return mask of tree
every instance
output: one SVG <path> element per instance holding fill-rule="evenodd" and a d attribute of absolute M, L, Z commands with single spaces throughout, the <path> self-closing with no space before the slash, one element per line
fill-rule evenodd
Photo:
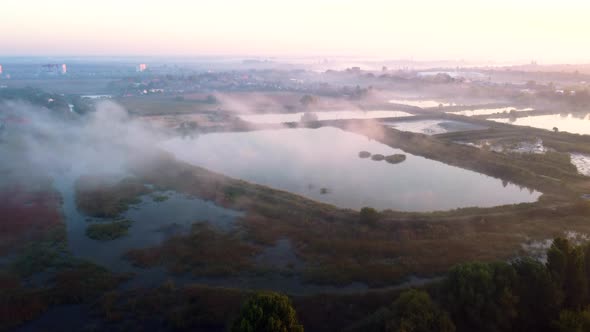
<path fill-rule="evenodd" d="M 587 309 L 582 311 L 575 311 L 565 310 L 561 312 L 559 316 L 559 320 L 555 324 L 559 332 L 585 332 L 590 331 L 590 311 Z"/>
<path fill-rule="evenodd" d="M 561 238 L 556 238 L 547 253 L 547 268 L 556 287 L 561 291 L 564 301 L 564 306 L 569 309 L 580 309 L 587 301 L 588 280 L 586 276 L 587 270 L 586 270 L 584 249 L 581 247 L 572 246 L 567 239 Z"/>
<path fill-rule="evenodd" d="M 447 313 L 440 309 L 431 299 L 428 293 L 422 290 L 411 289 L 403 292 L 399 296 L 390 306 L 383 307 L 348 330 L 351 332 L 436 332 L 455 332 L 455 327 Z"/>
<path fill-rule="evenodd" d="M 519 299 L 517 306 L 518 315 L 513 325 L 513 330 L 518 331 L 552 331 L 552 321 L 557 320 L 562 301 L 559 290 L 555 286 L 548 271 L 543 264 L 531 258 L 524 258 L 511 263 L 517 274 L 517 280 L 513 290 L 514 295 Z"/>
<path fill-rule="evenodd" d="M 513 267 L 505 263 L 467 263 L 452 268 L 443 286 L 444 300 L 454 322 L 460 331 L 494 331 L 509 330 L 517 314 L 516 307 L 518 299 L 512 292 L 512 288 L 516 280 L 516 274 Z"/>
<path fill-rule="evenodd" d="M 428 293 L 420 290 L 408 290 L 401 294 L 397 300 L 392 304 L 392 317 L 385 322 L 385 331 L 400 332 L 455 332 L 455 327 L 447 313 L 441 311 L 432 301 Z"/>
<path fill-rule="evenodd" d="M 557 127 L 553 127 L 553 131 L 556 133 L 560 131 L 559 130 Z"/>
<path fill-rule="evenodd" d="M 235 320 L 231 329 L 232 332 L 303 332 L 303 326 L 300 325 L 296 317 L 296 313 L 288 297 L 284 295 L 273 292 L 258 292 L 246 301 L 241 310 L 239 317 Z"/>
<path fill-rule="evenodd" d="M 305 94 L 300 100 L 300 103 L 305 107 L 317 103 L 318 100 L 317 97 Z"/>
<path fill-rule="evenodd" d="M 373 208 L 369 207 L 363 207 L 360 211 L 360 222 L 367 225 L 371 226 L 375 226 L 377 223 L 379 219 L 379 212 Z"/>

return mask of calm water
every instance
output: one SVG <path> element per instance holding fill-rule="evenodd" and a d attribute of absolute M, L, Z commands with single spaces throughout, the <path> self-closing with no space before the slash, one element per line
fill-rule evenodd
<path fill-rule="evenodd" d="M 242 216 L 241 212 L 222 208 L 210 202 L 195 198 L 188 197 L 174 192 L 158 192 L 157 195 L 166 195 L 169 199 L 159 202 L 154 201 L 151 195 L 145 195 L 139 204 L 132 205 L 129 210 L 123 213 L 120 217 L 133 221 L 127 235 L 120 238 L 108 241 L 99 241 L 88 238 L 85 233 L 87 226 L 101 219 L 96 218 L 89 218 L 78 210 L 75 203 L 75 196 L 73 188 L 73 181 L 65 178 L 56 178 L 55 183 L 63 198 L 63 211 L 67 226 L 68 240 L 69 249 L 75 256 L 87 259 L 120 272 L 136 271 L 128 262 L 121 257 L 129 250 L 156 246 L 172 235 L 188 231 L 194 222 L 207 221 L 222 230 L 228 229 L 236 218 Z M 111 221 L 108 219 L 102 219 L 104 221 Z"/>
<path fill-rule="evenodd" d="M 459 131 L 478 130 L 487 129 L 485 127 L 464 122 L 441 120 L 422 120 L 418 121 L 405 121 L 395 122 L 391 121 L 387 122 L 383 122 L 383 124 L 388 125 L 397 130 L 424 134 L 429 135 L 433 135 Z"/>
<path fill-rule="evenodd" d="M 412 116 L 412 114 L 400 111 L 394 111 L 376 110 L 374 111 L 329 111 L 313 112 L 318 118 L 318 120 L 355 119 L 387 118 L 392 117 Z M 288 113 L 266 114 L 245 115 L 239 116 L 242 120 L 254 123 L 274 123 L 295 122 L 299 122 L 303 115 L 302 111 L 297 113 Z"/>
<path fill-rule="evenodd" d="M 410 99 L 391 99 L 387 102 L 395 104 L 399 104 L 418 107 L 424 108 L 439 107 L 439 105 L 446 106 L 450 106 L 457 105 L 454 103 L 435 100 Z"/>
<path fill-rule="evenodd" d="M 345 208 L 359 209 L 364 206 L 371 206 L 380 209 L 394 209 L 410 211 L 430 211 L 472 206 L 487 206 L 534 201 L 540 196 L 539 192 L 530 191 L 511 184 L 504 184 L 501 180 L 406 153 L 359 135 L 334 128 L 324 127 L 317 129 L 295 129 L 271 130 L 237 133 L 218 133 L 203 135 L 191 140 L 176 138 L 165 142 L 160 146 L 174 154 L 180 159 L 234 177 L 303 195 L 310 198 Z M 361 150 L 388 155 L 402 152 L 407 155 L 406 161 L 396 165 L 359 158 L 358 154 Z"/>
<path fill-rule="evenodd" d="M 505 107 L 500 108 L 484 108 L 469 110 L 465 110 L 453 112 L 447 112 L 447 113 L 467 116 L 484 115 L 488 115 L 502 113 L 508 113 L 514 110 L 516 112 L 521 112 L 532 111 L 532 108 L 525 108 Z"/>
<path fill-rule="evenodd" d="M 571 114 L 566 115 L 556 114 L 545 115 L 522 117 L 514 119 L 507 118 L 495 119 L 489 119 L 494 121 L 516 125 L 533 127 L 542 129 L 551 130 L 556 126 L 561 131 L 578 134 L 590 135 L 590 119 L 589 115 L 579 116 L 575 117 Z"/>

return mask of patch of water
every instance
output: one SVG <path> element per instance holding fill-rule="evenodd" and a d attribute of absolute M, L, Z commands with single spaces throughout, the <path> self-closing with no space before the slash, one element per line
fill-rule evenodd
<path fill-rule="evenodd" d="M 317 121 L 327 120 L 348 119 L 362 119 L 385 118 L 411 116 L 413 115 L 407 112 L 397 111 L 373 110 L 371 111 L 330 111 L 308 112 L 317 116 Z M 246 115 L 241 115 L 240 118 L 245 121 L 253 123 L 266 124 L 275 124 L 289 122 L 300 122 L 305 113 L 299 112 L 297 113 L 258 114 Z"/>
<path fill-rule="evenodd" d="M 577 153 L 571 153 L 570 155 L 571 163 L 577 168 L 578 172 L 579 173 L 586 176 L 590 176 L 590 156 L 588 155 Z"/>
<path fill-rule="evenodd" d="M 411 106 L 423 108 L 441 107 L 451 106 L 455 106 L 457 103 L 449 102 L 445 102 L 437 100 L 419 99 L 391 99 L 387 102 L 394 104 L 398 104 Z"/>
<path fill-rule="evenodd" d="M 487 129 L 487 127 L 472 124 L 464 122 L 441 120 L 421 120 L 419 121 L 384 122 L 382 124 L 388 125 L 397 130 L 432 135 L 442 134 L 452 132 Z"/>
<path fill-rule="evenodd" d="M 494 118 L 488 120 L 520 126 L 526 126 L 553 131 L 556 127 L 557 130 L 576 134 L 590 135 L 590 116 L 588 115 L 575 116 L 571 114 L 565 115 L 554 114 L 550 115 L 542 115 L 512 118 Z"/>
<path fill-rule="evenodd" d="M 469 110 L 455 111 L 446 113 L 466 116 L 484 115 L 499 114 L 505 113 L 508 117 L 508 113 L 515 112 L 525 112 L 535 110 L 532 108 L 526 108 L 504 107 L 498 108 L 484 108 Z"/>
<path fill-rule="evenodd" d="M 159 192 L 158 195 L 167 195 L 167 199 L 163 201 L 155 201 L 151 195 L 142 196 L 140 203 L 132 206 L 120 217 L 133 221 L 128 231 L 128 235 L 109 241 L 99 241 L 88 238 L 85 233 L 88 226 L 93 222 L 98 222 L 96 218 L 89 218 L 78 210 L 76 206 L 73 181 L 62 178 L 57 178 L 55 184 L 63 198 L 63 211 L 66 222 L 69 249 L 74 256 L 87 259 L 117 272 L 132 272 L 145 271 L 136 269 L 122 257 L 128 250 L 156 246 L 175 233 L 188 231 L 193 223 L 199 221 L 208 221 L 213 225 L 223 230 L 230 228 L 235 219 L 241 216 L 241 212 L 226 209 L 204 200 L 189 197 L 173 192 Z"/>

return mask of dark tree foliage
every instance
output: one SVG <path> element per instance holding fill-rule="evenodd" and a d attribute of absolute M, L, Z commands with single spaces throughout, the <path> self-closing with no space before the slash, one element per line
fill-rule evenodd
<path fill-rule="evenodd" d="M 303 332 L 303 326 L 299 324 L 294 310 L 288 297 L 274 292 L 259 292 L 247 300 L 241 310 L 239 317 L 235 320 L 231 330 L 233 332 Z"/>
<path fill-rule="evenodd" d="M 560 238 L 556 238 L 553 243 L 547 254 L 547 268 L 555 285 L 560 291 L 563 297 L 565 308 L 577 310 L 588 304 L 588 282 L 585 253 L 585 249 L 580 246 L 572 246 L 567 239 Z"/>
<path fill-rule="evenodd" d="M 377 223 L 379 219 L 379 212 L 373 208 L 369 207 L 363 207 L 360 211 L 360 222 L 367 225 L 371 226 L 375 226 Z"/>
<path fill-rule="evenodd" d="M 443 287 L 445 303 L 459 331 L 502 331 L 509 330 L 514 319 L 517 315 L 517 297 L 512 293 L 512 289 L 516 282 L 516 272 L 511 265 L 504 263 L 470 263 L 457 266 L 451 270 Z"/>
<path fill-rule="evenodd" d="M 412 289 L 403 292 L 392 305 L 382 308 L 347 331 L 352 332 L 454 332 L 455 328 L 447 312 L 443 311 L 432 300 L 430 296 L 426 291 Z"/>
<path fill-rule="evenodd" d="M 391 311 L 392 313 L 391 317 L 385 321 L 384 330 L 394 332 L 451 332 L 455 331 L 455 327 L 446 312 L 442 312 L 432 301 L 428 293 L 424 291 L 414 290 L 410 290 L 401 294 L 399 298 L 393 303 Z"/>
<path fill-rule="evenodd" d="M 562 296 L 552 281 L 550 274 L 543 264 L 530 258 L 526 258 L 515 261 L 512 265 L 516 271 L 517 279 L 513 291 L 518 299 L 517 309 L 518 315 L 513 325 L 513 331 L 535 331 L 540 332 L 552 330 L 552 322 L 558 318 L 560 308 L 562 301 Z"/>

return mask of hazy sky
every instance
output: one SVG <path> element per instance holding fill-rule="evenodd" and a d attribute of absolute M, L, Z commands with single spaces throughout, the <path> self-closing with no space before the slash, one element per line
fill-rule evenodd
<path fill-rule="evenodd" d="M 590 1 L 566 0 L 553 1 L 539 0 L 358 0 L 202 0 L 2 0 L 0 4 L 0 55 L 257 55 L 261 56 L 300 55 L 336 56 L 341 55 L 386 57 L 391 58 L 492 60 L 538 60 L 544 62 L 590 62 Z"/>

